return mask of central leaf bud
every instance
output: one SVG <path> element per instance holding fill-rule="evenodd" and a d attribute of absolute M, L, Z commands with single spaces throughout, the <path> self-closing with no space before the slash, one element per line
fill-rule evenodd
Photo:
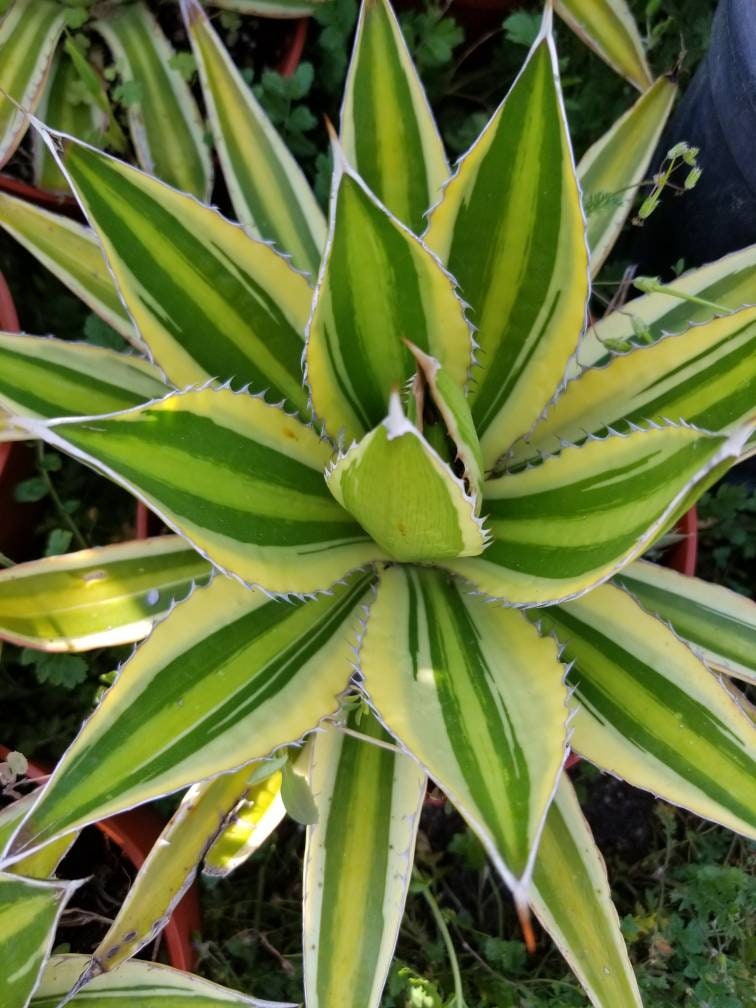
<path fill-rule="evenodd" d="M 398 392 L 391 395 L 388 415 L 384 421 L 333 463 L 326 473 L 326 481 L 334 496 L 354 517 L 384 551 L 399 562 L 423 562 L 481 554 L 488 538 L 476 511 L 476 494 L 470 494 L 464 479 L 457 475 L 404 412 Z"/>

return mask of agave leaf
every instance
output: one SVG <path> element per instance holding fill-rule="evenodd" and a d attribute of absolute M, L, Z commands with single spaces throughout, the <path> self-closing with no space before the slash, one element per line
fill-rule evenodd
<path fill-rule="evenodd" d="M 168 921 L 173 910 L 194 878 L 199 862 L 223 826 L 227 816 L 246 790 L 250 772 L 249 766 L 237 771 L 191 787 L 142 864 L 113 922 L 93 953 L 90 961 L 79 982 L 84 985 L 100 973 L 114 970 L 133 956 L 159 933 Z"/>
<path fill-rule="evenodd" d="M 586 44 L 591 48 L 611 67 L 640 91 L 644 91 L 652 86 L 652 78 L 635 21 L 625 0 L 555 0 L 555 10 Z"/>
<path fill-rule="evenodd" d="M 671 425 L 593 439 L 579 447 L 571 446 L 539 465 L 492 479 L 486 482 L 483 507 L 492 540 L 483 556 L 442 562 L 444 566 L 469 580 L 479 591 L 513 605 L 545 605 L 582 594 L 646 551 L 677 519 L 679 512 L 704 491 L 707 479 L 715 479 L 735 461 L 753 427 L 741 429 L 728 436 Z"/>
<path fill-rule="evenodd" d="M 17 422 L 36 436 L 91 465 L 139 497 L 172 528 L 181 533 L 216 566 L 246 581 L 277 593 L 303 593 L 324 590 L 348 572 L 384 555 L 330 494 L 322 475 L 332 450 L 313 429 L 261 398 L 224 389 L 206 388 L 172 395 L 129 411 L 104 417 L 48 422 L 21 419 Z"/>
<path fill-rule="evenodd" d="M 21 418 L 54 418 L 114 412 L 138 405 L 165 394 L 169 391 L 156 368 L 143 359 L 87 344 L 41 337 L 0 333 L 0 410 L 7 412 L 9 422 Z"/>
<path fill-rule="evenodd" d="M 185 597 L 193 585 L 207 583 L 211 569 L 209 564 L 179 536 L 161 536 L 156 538 L 95 548 L 16 565 L 0 572 L 0 637 L 16 644 L 51 652 L 85 650 L 134 642 L 146 636 L 158 618 L 167 612 L 174 600 Z"/>
<path fill-rule="evenodd" d="M 121 302 L 114 282 L 93 232 L 68 218 L 52 213 L 4 193 L 0 193 L 0 225 L 19 242 L 77 296 L 121 335 L 138 349 L 143 350 L 144 345 Z"/>
<path fill-rule="evenodd" d="M 275 129 L 234 64 L 197 0 L 182 0 L 182 12 L 198 65 L 210 123 L 231 199 L 238 218 L 256 237 L 276 242 L 280 250 L 291 255 L 293 264 L 313 277 L 317 274 L 326 237 L 325 220 L 303 172 Z"/>
<path fill-rule="evenodd" d="M 579 706 L 573 724 L 572 748 L 599 766 L 674 803 L 741 833 L 756 836 L 756 728 L 697 656 L 667 626 L 641 608 L 629 594 L 612 585 L 604 585 L 580 599 L 541 611 L 543 620 L 565 643 L 565 657 L 574 662 L 568 678 Z"/>
<path fill-rule="evenodd" d="M 563 774 L 546 818 L 533 873 L 532 904 L 536 914 L 576 974 L 595 1008 L 643 1008 L 640 995 L 612 900 L 604 863 L 594 841 L 568 777 Z"/>
<path fill-rule="evenodd" d="M 264 757 L 277 747 L 296 741 L 333 710 L 350 674 L 357 611 L 371 580 L 361 574 L 319 599 L 285 605 L 245 588 L 228 578 L 218 578 L 180 603 L 126 664 L 123 671 L 62 759 L 8 852 L 14 859 L 75 828 Z"/>
<path fill-rule="evenodd" d="M 438 200 L 441 187 L 449 173 L 442 142 L 422 85 L 409 53 L 396 17 L 388 0 L 374 0 L 362 5 L 345 90 L 341 115 L 341 139 L 346 157 L 389 211 L 417 234 L 424 228 L 426 211 Z"/>
<path fill-rule="evenodd" d="M 213 209 L 130 166 L 69 137 L 65 163 L 58 161 L 97 234 L 120 292 L 144 342 L 170 381 L 179 388 L 215 377 L 232 378 L 241 386 L 248 383 L 303 410 L 307 404 L 301 378 L 302 337 L 312 295 L 306 280 L 268 245 L 255 241 Z"/>
<path fill-rule="evenodd" d="M 11 1008 L 26 1008 L 51 950 L 57 923 L 66 903 L 81 882 L 40 880 L 20 877 L 12 874 L 0 873 L 0 955 L 3 965 L 3 974 L 0 978 L 0 992 L 3 1004 Z"/>
<path fill-rule="evenodd" d="M 527 888 L 538 838 L 564 756 L 567 712 L 563 670 L 554 639 L 541 637 L 521 613 L 467 595 L 440 571 L 404 566 L 384 570 L 370 613 L 360 655 L 360 665 L 369 697 L 383 723 L 441 787 L 480 838 L 500 875 L 513 891 L 519 907 L 527 903 Z M 532 711 L 538 710 L 539 731 L 532 731 Z"/>
<path fill-rule="evenodd" d="M 28 857 L 7 868 L 10 874 L 24 876 L 31 879 L 48 879 L 55 871 L 60 862 L 74 842 L 78 834 L 73 832 L 64 837 L 57 839 Z M 28 793 L 12 802 L 0 810 L 0 850 L 3 849 L 23 819 L 28 813 L 36 798 L 35 793 Z"/>
<path fill-rule="evenodd" d="M 614 358 L 604 367 L 586 370 L 568 384 L 544 418 L 524 441 L 515 446 L 507 460 L 508 464 L 529 458 L 538 453 L 558 451 L 562 442 L 580 440 L 592 434 L 602 434 L 609 428 L 623 433 L 644 422 L 683 421 L 711 431 L 727 431 L 753 416 L 756 391 L 756 308 L 747 308 L 692 328 L 680 335 L 663 338 L 651 346 L 641 347 Z"/>
<path fill-rule="evenodd" d="M 0 51 L 3 57 L 0 63 L 0 168 L 8 161 L 18 146 L 28 126 L 27 112 L 33 112 L 42 94 L 52 67 L 53 55 L 64 26 L 64 12 L 60 4 L 46 0 L 15 0 L 0 24 Z"/>
<path fill-rule="evenodd" d="M 636 561 L 617 575 L 616 580 L 636 597 L 645 609 L 668 621 L 679 635 L 692 644 L 708 665 L 727 674 L 756 684 L 756 603 L 720 585 L 716 585 L 643 561 Z"/>
<path fill-rule="evenodd" d="M 103 122 L 103 115 L 92 102 L 78 100 L 74 90 L 79 80 L 77 71 L 71 59 L 60 50 L 55 56 L 52 70 L 37 110 L 38 117 L 52 128 L 90 141 L 96 139 L 98 133 L 106 128 L 108 121 Z M 70 191 L 67 183 L 50 151 L 36 134 L 33 139 L 33 168 L 35 185 L 48 191 L 66 194 Z"/>
<path fill-rule="evenodd" d="M 475 502 L 464 486 L 403 412 L 398 393 L 392 393 L 388 418 L 328 468 L 325 480 L 333 495 L 359 522 L 377 544 L 393 559 L 409 562 L 479 554 L 485 546 L 486 534 L 481 521 L 475 514 Z"/>
<path fill-rule="evenodd" d="M 419 239 L 387 212 L 346 164 L 336 149 L 337 166 L 331 203 L 331 227 L 308 330 L 306 349 L 306 367 L 314 411 L 334 438 L 343 433 L 347 440 L 359 438 L 383 420 L 390 393 L 414 373 L 414 362 L 405 339 L 436 358 L 459 386 L 464 388 L 471 362 L 472 337 L 452 279 Z"/>
<path fill-rule="evenodd" d="M 247 790 L 242 801 L 235 807 L 222 831 L 210 847 L 204 859 L 203 874 L 225 877 L 247 860 L 265 841 L 284 818 L 286 811 L 281 796 L 282 775 L 280 769 L 274 769 Z M 275 760 L 264 760 L 252 771 L 251 780 L 255 780 L 266 766 L 275 766 Z"/>
<path fill-rule="evenodd" d="M 587 235 L 590 252 L 591 275 L 596 276 L 619 235 L 638 191 L 669 115 L 677 93 L 677 86 L 665 76 L 659 78 L 611 128 L 589 148 L 578 165 L 577 170 L 584 196 L 595 197 L 599 194 L 614 197 L 587 214 Z"/>
<path fill-rule="evenodd" d="M 297 18 L 309 16 L 321 6 L 331 0 L 213 0 L 213 6 L 247 15 L 253 15 L 276 18 Z"/>
<path fill-rule="evenodd" d="M 74 999 L 74 1006 L 86 1005 L 90 1008 L 122 1008 L 126 997 L 141 1008 L 183 1008 L 184 1003 L 191 1008 L 297 1008 L 293 1004 L 264 1001 L 217 985 L 199 977 L 157 963 L 135 961 L 126 963 L 113 975 L 105 974 L 94 979 L 86 990 Z M 72 989 L 87 964 L 87 957 L 82 955 L 56 955 L 50 959 L 29 1008 L 56 1008 Z"/>
<path fill-rule="evenodd" d="M 311 752 L 310 780 L 319 814 L 318 824 L 308 828 L 304 880 L 304 984 L 307 1008 L 378 1008 L 399 931 L 411 875 L 415 843 L 426 783 L 425 774 L 411 757 L 347 736 L 334 725 L 315 736 Z M 358 720 L 353 714 L 347 725 L 382 743 L 391 739 L 371 714 Z"/>
<path fill-rule="evenodd" d="M 177 69 L 169 66 L 175 52 L 145 2 L 106 8 L 93 25 L 106 41 L 114 56 L 124 81 L 137 83 L 141 92 L 140 99 L 129 104 L 127 110 L 129 128 L 139 162 L 144 169 L 180 190 L 207 200 L 212 186 L 212 166 L 209 149 L 204 139 L 204 127 L 190 88 Z"/>
<path fill-rule="evenodd" d="M 635 339 L 637 329 L 645 331 L 649 340 L 654 341 L 666 334 L 677 334 L 686 331 L 691 324 L 708 322 L 717 316 L 756 303 L 756 244 L 704 266 L 690 271 L 666 286 L 672 291 L 700 299 L 696 303 L 671 294 L 656 292 L 642 295 L 624 304 L 621 310 L 614 311 L 591 326 L 581 340 L 576 360 L 570 361 L 567 377 L 574 377 L 581 368 L 606 364 L 611 356 L 610 347 L 624 344 Z"/>
<path fill-rule="evenodd" d="M 585 318 L 588 287 L 587 251 L 584 222 L 567 129 L 558 86 L 558 71 L 547 9 L 542 31 L 513 87 L 445 187 L 440 203 L 431 211 L 425 240 L 447 265 L 470 307 L 480 351 L 468 398 L 488 470 L 505 450 L 529 429 L 551 397 L 578 342 Z"/>

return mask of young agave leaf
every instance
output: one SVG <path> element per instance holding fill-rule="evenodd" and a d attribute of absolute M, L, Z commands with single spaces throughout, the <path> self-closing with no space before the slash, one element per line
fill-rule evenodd
<path fill-rule="evenodd" d="M 125 963 L 115 974 L 96 977 L 87 988 L 76 996 L 72 1003 L 77 1008 L 120 1008 L 129 1001 L 141 1008 L 191 1008 L 296 1008 L 294 1004 L 265 1001 L 222 987 L 196 976 L 157 963 L 136 961 Z M 86 966 L 88 957 L 81 955 L 56 955 L 51 958 L 44 972 L 39 986 L 30 1004 L 30 1008 L 56 1008 L 68 994 Z"/>
<path fill-rule="evenodd" d="M 286 811 L 281 796 L 282 775 L 279 769 L 274 771 L 249 789 L 242 800 L 232 812 L 223 830 L 210 847 L 204 859 L 203 874 L 218 877 L 225 877 L 247 860 L 265 841 L 284 818 Z M 275 761 L 266 759 L 256 769 L 258 773 L 268 765 L 273 765 Z M 251 780 L 255 779 L 256 771 L 252 769 Z"/>
<path fill-rule="evenodd" d="M 441 188 L 449 173 L 442 142 L 422 85 L 409 53 L 396 17 L 388 0 L 374 0 L 361 6 L 353 52 L 346 82 L 341 115 L 341 139 L 346 157 L 389 211 L 417 234 L 423 229 L 427 210 L 438 200 Z"/>
<path fill-rule="evenodd" d="M 68 899 L 81 883 L 68 881 L 46 881 L 21 877 L 0 872 L 0 960 L 3 964 L 3 972 L 0 978 L 0 1003 L 9 1008 L 25 1008 L 38 982 L 44 964 L 50 953 L 58 920 Z"/>
<path fill-rule="evenodd" d="M 170 389 L 161 379 L 158 369 L 141 358 L 86 344 L 41 337 L 0 333 L 0 408 L 12 418 L 53 418 L 108 413 L 139 405 L 166 394 Z"/>
<path fill-rule="evenodd" d="M 319 599 L 285 605 L 245 588 L 228 578 L 217 578 L 175 608 L 169 620 L 160 623 L 128 663 L 63 758 L 8 852 L 10 861 L 75 828 L 267 756 L 274 748 L 296 741 L 336 707 L 336 696 L 343 690 L 349 677 L 359 608 L 370 585 L 370 576 L 358 575 Z"/>
<path fill-rule="evenodd" d="M 752 304 L 756 301 L 756 244 L 705 266 L 688 272 L 667 285 L 671 290 L 700 300 L 692 302 L 676 295 L 657 292 L 642 295 L 624 304 L 621 310 L 614 311 L 591 326 L 581 339 L 576 360 L 569 362 L 567 377 L 574 377 L 582 368 L 605 364 L 610 358 L 610 348 L 636 340 L 638 329 L 646 332 L 649 340 L 654 341 L 666 334 L 679 334 L 695 323 L 705 323 L 719 315 Z"/>
<path fill-rule="evenodd" d="M 156 538 L 95 548 L 16 565 L 0 572 L 0 637 L 16 644 L 51 652 L 79 651 L 134 642 L 148 635 L 156 620 L 167 612 L 175 599 L 185 598 L 194 584 L 205 584 L 209 579 L 211 566 L 179 536 L 161 536 Z"/>
<path fill-rule="evenodd" d="M 212 166 L 209 149 L 205 141 L 202 119 L 188 85 L 179 71 L 170 66 L 174 50 L 145 2 L 108 7 L 93 25 L 106 41 L 116 59 L 123 81 L 136 83 L 140 90 L 139 100 L 128 104 L 127 113 L 130 131 L 139 162 L 145 170 L 180 190 L 207 200 L 212 186 Z"/>
<path fill-rule="evenodd" d="M 469 596 L 439 570 L 401 566 L 382 572 L 377 597 L 372 605 L 359 659 L 367 691 L 379 717 L 445 792 L 480 839 L 521 909 L 528 901 L 527 888 L 538 839 L 564 755 L 567 712 L 564 672 L 554 639 L 541 637 L 521 613 Z M 532 712 L 538 710 L 539 731 L 532 731 Z"/>
<path fill-rule="evenodd" d="M 266 17 L 281 18 L 297 18 L 309 16 L 322 5 L 330 0 L 213 0 L 213 6 L 227 10 L 235 11 L 239 13 Z"/>
<path fill-rule="evenodd" d="M 591 275 L 595 278 L 618 238 L 653 155 L 677 94 L 677 88 L 670 78 L 664 76 L 659 78 L 607 132 L 589 148 L 579 163 L 577 170 L 585 200 L 602 194 L 616 198 L 587 211 L 587 237 L 590 250 Z"/>
<path fill-rule="evenodd" d="M 72 60 L 59 51 L 56 55 L 46 89 L 37 108 L 37 116 L 51 128 L 91 141 L 95 139 L 98 131 L 107 128 L 107 121 L 102 121 L 103 117 L 92 102 L 78 100 L 73 92 L 79 81 L 78 74 Z M 36 134 L 33 139 L 33 168 L 35 185 L 50 192 L 69 193 L 68 184 L 48 148 Z"/>
<path fill-rule="evenodd" d="M 275 593 L 308 593 L 326 589 L 349 571 L 383 557 L 382 552 L 331 495 L 322 476 L 332 451 L 313 429 L 261 398 L 224 389 L 204 389 L 175 394 L 124 413 L 73 421 L 44 422 L 18 419 L 31 433 L 90 464 L 140 498 L 171 527 L 183 535 L 215 565 L 241 579 Z"/>
<path fill-rule="evenodd" d="M 391 395 L 388 417 L 328 468 L 325 480 L 333 495 L 390 557 L 405 562 L 420 562 L 449 557 L 477 555 L 483 551 L 487 538 L 482 522 L 475 513 L 475 500 L 467 493 L 464 485 L 404 414 L 397 392 Z"/>
<path fill-rule="evenodd" d="M 0 168 L 8 161 L 16 149 L 26 130 L 28 122 L 25 112 L 33 112 L 43 91 L 52 66 L 53 55 L 64 25 L 64 12 L 60 4 L 49 0 L 15 0 L 0 24 L 0 50 L 2 57 L 0 64 Z"/>
<path fill-rule="evenodd" d="M 708 475 L 718 475 L 736 459 L 753 428 L 745 428 L 728 436 L 673 425 L 634 430 L 627 435 L 615 434 L 567 448 L 538 465 L 516 473 L 508 473 L 486 482 L 483 507 L 492 541 L 482 556 L 442 562 L 444 566 L 469 580 L 479 591 L 513 605 L 544 605 L 580 595 L 607 578 L 642 553 L 674 522 L 683 503 L 687 508 L 704 489 Z"/>
<path fill-rule="evenodd" d="M 568 384 L 546 415 L 524 441 L 514 447 L 507 459 L 507 464 L 532 458 L 537 453 L 558 451 L 563 441 L 572 442 L 611 429 L 623 433 L 644 422 L 684 421 L 710 431 L 727 431 L 753 416 L 756 393 L 756 308 L 747 308 L 687 330 L 684 334 L 663 338 L 651 346 L 640 347 L 624 355 L 614 357 L 606 366 L 586 370 Z"/>
<path fill-rule="evenodd" d="M 63 171 L 98 235 L 121 294 L 144 342 L 170 381 L 178 387 L 222 376 L 282 398 L 301 410 L 307 407 L 301 376 L 302 338 L 312 295 L 306 280 L 268 245 L 251 240 L 245 232 L 213 210 L 132 167 L 70 138 Z"/>
<path fill-rule="evenodd" d="M 49 879 L 77 837 L 78 833 L 72 833 L 56 840 L 29 856 L 8 867 L 8 873 L 32 879 Z M 28 793 L 0 810 L 0 851 L 4 848 L 34 803 L 37 796 L 33 793 Z"/>
<path fill-rule="evenodd" d="M 308 828 L 304 877 L 304 979 L 307 1008 L 378 1008 L 399 932 L 411 876 L 416 836 L 426 787 L 426 776 L 411 756 L 357 740 L 332 725 L 314 737 L 311 755 L 310 782 L 319 812 L 318 824 Z M 371 715 L 358 720 L 353 715 L 348 721 L 349 727 L 381 742 L 392 742 L 389 736 Z"/>
<path fill-rule="evenodd" d="M 0 225 L 20 243 L 90 308 L 121 335 L 138 349 L 144 349 L 144 345 L 122 304 L 101 250 L 91 230 L 61 215 L 52 213 L 4 193 L 0 193 Z"/>
<path fill-rule="evenodd" d="M 588 289 L 588 269 L 584 222 L 567 129 L 558 86 L 558 70 L 547 9 L 542 31 L 513 87 L 445 187 L 441 201 L 431 212 L 425 240 L 447 265 L 470 308 L 480 352 L 469 399 L 487 470 L 519 436 L 527 432 L 551 397 L 578 342 L 585 318 Z"/>
<path fill-rule="evenodd" d="M 641 998 L 612 900 L 604 863 L 582 813 L 573 788 L 566 774 L 562 774 L 554 799 L 548 811 L 534 867 L 532 887 L 532 905 L 536 914 L 579 979 L 595 1008 L 642 1008 Z"/>
<path fill-rule="evenodd" d="M 756 727 L 691 649 L 653 615 L 645 612 L 629 594 L 612 585 L 603 585 L 580 599 L 543 610 L 539 615 L 565 644 L 565 657 L 574 662 L 568 678 L 578 704 L 572 739 L 573 748 L 595 764 L 674 803 L 746 835 L 756 836 Z"/>
<path fill-rule="evenodd" d="M 388 213 L 344 163 L 336 149 L 337 167 L 331 203 L 331 229 L 308 328 L 306 348 L 306 369 L 314 411 L 334 439 L 343 433 L 348 441 L 359 438 L 384 420 L 389 395 L 414 372 L 414 359 L 404 341 L 408 340 L 437 359 L 460 387 L 465 386 L 472 359 L 472 336 L 452 279 L 421 241 Z"/>
<path fill-rule="evenodd" d="M 676 632 L 698 651 L 708 665 L 727 674 L 756 684 L 756 603 L 720 585 L 715 585 L 648 562 L 637 561 L 623 570 L 615 579 L 638 599 L 644 608 L 670 623 Z"/>
<path fill-rule="evenodd" d="M 100 973 L 112 971 L 132 957 L 161 931 L 186 890 L 193 880 L 203 855 L 220 831 L 229 813 L 247 789 L 251 769 L 244 767 L 240 770 L 193 786 L 184 797 L 139 870 L 112 924 L 94 952 L 79 981 L 83 987 Z"/>
<path fill-rule="evenodd" d="M 293 264 L 313 277 L 317 274 L 326 237 L 326 225 L 323 215 L 304 174 L 264 112 L 227 52 L 197 0 L 182 0 L 182 12 L 199 70 L 211 128 L 233 206 L 239 219 L 255 237 L 276 242 L 280 250 L 291 255 Z"/>
<path fill-rule="evenodd" d="M 642 92 L 651 87 L 653 81 L 635 21 L 625 0 L 555 0 L 555 10 L 586 44 L 596 52 L 608 65 Z"/>

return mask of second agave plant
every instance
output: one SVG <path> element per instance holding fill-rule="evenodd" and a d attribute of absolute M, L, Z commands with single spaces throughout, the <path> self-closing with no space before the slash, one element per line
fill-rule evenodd
<path fill-rule="evenodd" d="M 753 722 L 711 669 L 753 677 L 754 607 L 723 590 L 672 574 L 639 559 L 714 480 L 751 449 L 756 375 L 756 308 L 741 307 L 756 267 L 752 250 L 680 280 L 693 304 L 652 293 L 609 316 L 584 338 L 591 257 L 561 98 L 549 7 L 522 72 L 474 145 L 451 173 L 425 97 L 390 7 L 382 0 L 364 3 L 347 82 L 327 229 L 302 175 L 242 83 L 198 4 L 183 5 L 223 166 L 247 228 L 94 148 L 37 127 L 60 161 L 93 231 L 68 230 L 73 247 L 104 253 L 121 302 L 110 291 L 112 315 L 150 359 L 27 337 L 0 336 L 0 402 L 11 424 L 85 462 L 141 498 L 177 536 L 19 566 L 0 576 L 0 627 L 6 639 L 59 651 L 144 638 L 4 848 L 6 870 L 103 816 L 192 786 L 79 984 L 115 968 L 150 938 L 200 860 L 216 875 L 240 864 L 289 808 L 308 824 L 304 871 L 304 995 L 308 1007 L 378 1006 L 401 922 L 426 778 L 432 778 L 466 819 L 512 894 L 529 940 L 531 907 L 564 954 L 595 1005 L 611 1008 L 641 1004 L 601 862 L 563 767 L 569 745 L 594 764 L 748 836 L 756 831 Z M 605 340 L 626 340 L 640 317 L 652 344 L 608 357 Z M 30 617 L 29 598 L 46 600 Z"/>

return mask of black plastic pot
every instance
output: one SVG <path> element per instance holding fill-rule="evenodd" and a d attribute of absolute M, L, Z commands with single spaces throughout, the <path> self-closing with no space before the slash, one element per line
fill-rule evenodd
<path fill-rule="evenodd" d="M 693 78 L 678 109 L 664 133 L 652 163 L 658 166 L 668 149 L 681 140 L 700 148 L 699 162 L 704 172 L 695 188 L 679 197 L 665 194 L 663 202 L 647 222 L 638 238 L 635 260 L 643 273 L 663 274 L 682 257 L 688 267 L 700 265 L 756 242 L 756 0 L 720 0 L 713 22 L 709 50 Z"/>

